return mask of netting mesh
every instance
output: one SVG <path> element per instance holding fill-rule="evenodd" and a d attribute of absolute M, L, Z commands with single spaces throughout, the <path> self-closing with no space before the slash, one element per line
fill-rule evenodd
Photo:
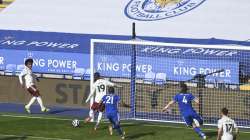
<path fill-rule="evenodd" d="M 190 92 L 197 97 L 200 98 L 201 104 L 197 105 L 193 104 L 194 109 L 203 116 L 205 124 L 209 124 L 216 125 L 219 118 L 221 108 L 226 107 L 230 110 L 230 117 L 236 120 L 239 126 L 246 127 L 250 127 L 250 91 L 240 88 L 240 85 L 247 82 L 250 72 L 248 69 L 250 56 L 249 49 L 242 47 L 201 45 L 179 44 L 173 44 L 149 42 L 135 41 L 94 40 L 93 40 L 92 41 L 92 52 L 91 56 L 93 61 L 93 71 L 99 71 L 102 76 L 120 84 L 124 88 L 116 88 L 117 92 L 127 104 L 131 104 L 131 108 L 126 108 L 120 107 L 120 113 L 123 119 L 134 119 L 156 121 L 164 121 L 182 123 L 183 121 L 180 115 L 177 105 L 174 105 L 167 114 L 160 111 L 167 103 L 172 100 L 173 96 L 180 91 L 179 86 L 179 82 L 183 81 L 187 83 Z"/>

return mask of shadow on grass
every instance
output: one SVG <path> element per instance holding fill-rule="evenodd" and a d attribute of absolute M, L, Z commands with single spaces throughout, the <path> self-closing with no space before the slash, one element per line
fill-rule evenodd
<path fill-rule="evenodd" d="M 78 111 L 80 111 L 80 109 L 56 109 L 58 110 L 54 110 L 47 113 L 52 114 L 56 114 L 64 112 Z"/>
<path fill-rule="evenodd" d="M 204 133 L 206 134 L 208 138 L 213 138 L 217 136 L 217 132 L 215 131 L 210 131 L 212 132 L 208 132 Z"/>
<path fill-rule="evenodd" d="M 4 138 L 0 138 L 0 140 L 23 140 L 27 139 L 27 136 L 11 136 Z"/>
<path fill-rule="evenodd" d="M 150 135 L 151 136 L 155 135 L 155 132 L 141 132 L 143 133 L 139 133 L 132 135 L 125 136 L 127 137 L 125 138 L 129 140 L 136 139 L 137 139 L 141 137 L 148 136 Z"/>

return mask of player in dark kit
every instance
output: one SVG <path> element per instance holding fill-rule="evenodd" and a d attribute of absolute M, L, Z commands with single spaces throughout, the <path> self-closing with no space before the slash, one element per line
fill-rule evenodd
<path fill-rule="evenodd" d="M 184 120 L 187 126 L 192 126 L 194 130 L 202 139 L 206 139 L 206 135 L 201 131 L 200 126 L 201 125 L 203 124 L 203 120 L 200 115 L 198 115 L 196 111 L 193 109 L 192 105 L 192 101 L 193 101 L 198 104 L 199 104 L 199 99 L 194 96 L 190 93 L 186 92 L 188 91 L 187 85 L 183 83 L 180 84 L 181 92 L 177 94 L 173 97 L 173 100 L 168 103 L 162 110 L 163 112 L 167 111 L 170 106 L 175 103 L 178 103 L 179 109 L 181 113 L 182 117 Z"/>
<path fill-rule="evenodd" d="M 125 132 L 123 132 L 120 126 L 120 120 L 118 108 L 118 103 L 121 101 L 120 96 L 116 95 L 115 96 L 115 91 L 113 87 L 109 87 L 107 95 L 103 96 L 102 101 L 104 105 L 105 103 L 105 109 L 106 115 L 110 122 L 111 122 L 112 126 L 109 126 L 110 135 L 112 135 L 112 129 L 116 129 L 118 133 L 121 137 L 121 139 L 125 139 Z M 129 107 L 130 106 L 122 102 L 122 106 L 127 107 Z"/>

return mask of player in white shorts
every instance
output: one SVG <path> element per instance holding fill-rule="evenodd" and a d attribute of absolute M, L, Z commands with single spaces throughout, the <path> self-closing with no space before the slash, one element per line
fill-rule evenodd
<path fill-rule="evenodd" d="M 226 108 L 222 108 L 221 113 L 222 117 L 218 122 L 218 133 L 217 140 L 235 140 L 234 137 L 236 138 L 236 134 L 240 133 L 239 132 L 236 124 L 235 121 L 227 116 L 228 114 L 228 109 Z"/>
<path fill-rule="evenodd" d="M 35 84 L 35 80 L 38 80 L 36 76 L 32 73 L 33 59 L 29 58 L 30 59 L 25 60 L 25 67 L 19 75 L 19 81 L 22 87 L 27 89 L 26 90 L 32 95 L 32 97 L 27 105 L 25 105 L 25 110 L 29 113 L 31 113 L 30 108 L 31 105 L 37 100 L 41 108 L 42 113 L 43 112 L 47 112 L 50 110 L 44 106 L 41 98 L 40 93 L 38 89 Z M 24 81 L 23 83 L 23 79 L 24 77 Z"/>
<path fill-rule="evenodd" d="M 107 90 L 109 86 L 111 87 L 115 86 L 119 86 L 107 80 L 101 78 L 100 74 L 97 72 L 95 73 L 94 74 L 94 83 L 92 87 L 92 92 L 91 92 L 86 100 L 86 103 L 90 101 L 90 100 L 94 95 L 95 92 L 94 102 L 91 106 L 90 108 L 89 115 L 90 116 L 85 119 L 85 122 L 93 121 L 94 119 L 94 113 L 97 112 L 98 112 L 98 117 L 97 122 L 94 129 L 96 130 L 97 129 L 102 117 L 103 112 L 105 108 L 103 104 L 101 103 L 102 101 L 102 97 L 107 94 Z"/>

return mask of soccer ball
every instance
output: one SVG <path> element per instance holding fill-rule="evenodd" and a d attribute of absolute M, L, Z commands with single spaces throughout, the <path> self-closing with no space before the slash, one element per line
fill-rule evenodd
<path fill-rule="evenodd" d="M 75 120 L 72 120 L 72 126 L 75 127 L 79 127 L 80 123 L 81 122 L 77 119 L 73 119 Z"/>

